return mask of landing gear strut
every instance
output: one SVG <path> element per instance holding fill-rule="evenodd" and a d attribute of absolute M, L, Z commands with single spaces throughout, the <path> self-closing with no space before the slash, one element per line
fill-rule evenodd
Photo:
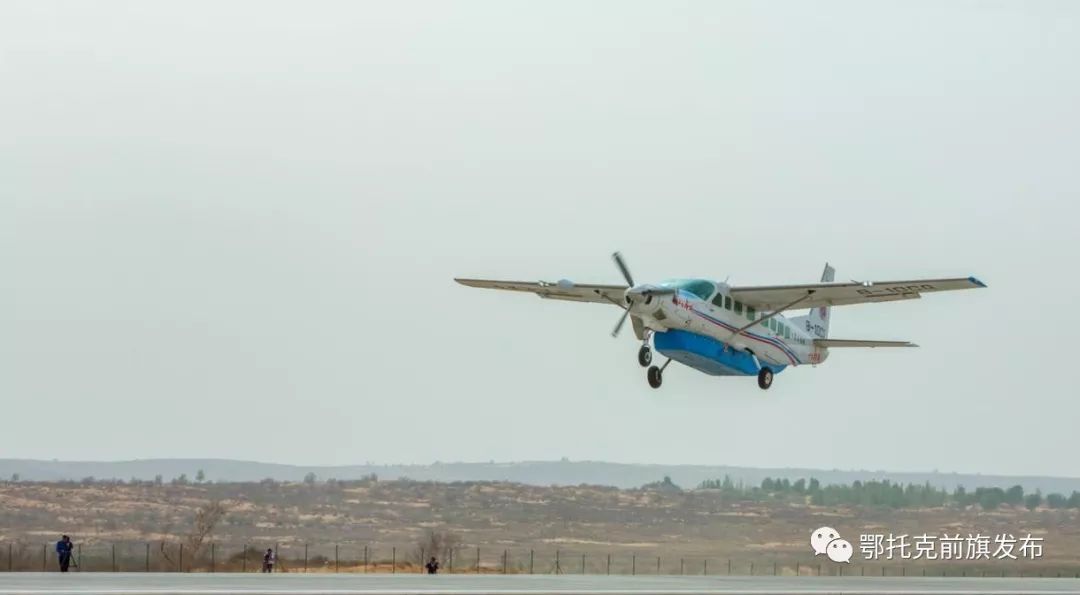
<path fill-rule="evenodd" d="M 774 375 L 772 370 L 766 367 L 762 367 L 758 373 L 758 384 L 761 389 L 766 390 L 770 387 L 773 381 L 773 377 Z"/>
<path fill-rule="evenodd" d="M 664 369 L 673 361 L 669 358 L 662 367 L 652 366 L 647 369 L 647 379 L 650 386 L 655 389 L 660 388 L 662 381 L 662 374 Z"/>

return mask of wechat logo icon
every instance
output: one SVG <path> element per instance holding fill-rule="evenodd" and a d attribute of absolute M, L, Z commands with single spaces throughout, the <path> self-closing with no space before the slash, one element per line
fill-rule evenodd
<path fill-rule="evenodd" d="M 831 527 L 823 526 L 812 532 L 810 540 L 810 544 L 816 556 L 824 554 L 832 561 L 842 563 L 849 563 L 853 553 L 852 545 L 848 541 L 841 538 L 837 530 Z"/>

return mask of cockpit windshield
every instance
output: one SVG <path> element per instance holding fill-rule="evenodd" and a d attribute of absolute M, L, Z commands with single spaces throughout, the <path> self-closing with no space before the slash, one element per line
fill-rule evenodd
<path fill-rule="evenodd" d="M 690 279 L 686 280 L 674 280 L 666 281 L 660 284 L 663 287 L 676 289 L 686 291 L 693 294 L 702 300 L 708 300 L 715 291 L 715 285 L 711 282 L 698 279 Z"/>

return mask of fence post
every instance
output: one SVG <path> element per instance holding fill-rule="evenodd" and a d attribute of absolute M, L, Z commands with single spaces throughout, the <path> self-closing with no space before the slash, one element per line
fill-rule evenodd
<path fill-rule="evenodd" d="M 80 573 L 82 571 L 82 567 L 81 562 L 82 562 L 81 551 L 82 544 L 80 543 L 77 547 L 77 568 Z"/>
<path fill-rule="evenodd" d="M 476 573 L 479 574 L 480 572 L 480 560 L 481 556 L 480 551 L 480 547 L 477 547 L 476 568 Z"/>
<path fill-rule="evenodd" d="M 246 572 L 246 556 L 248 549 L 248 544 L 245 543 L 243 547 L 242 560 L 242 572 Z"/>
<path fill-rule="evenodd" d="M 367 573 L 368 571 L 368 546 L 364 546 L 364 572 Z"/>
<path fill-rule="evenodd" d="M 42 550 L 43 554 L 42 559 L 42 572 L 46 572 L 47 558 L 47 544 L 43 544 Z"/>
<path fill-rule="evenodd" d="M 731 575 L 732 565 L 732 563 L 730 559 L 728 559 L 727 564 L 727 574 L 730 575 Z"/>
<path fill-rule="evenodd" d="M 606 570 L 607 575 L 610 575 L 611 571 L 611 556 L 610 552 L 607 556 L 607 572 Z"/>
<path fill-rule="evenodd" d="M 451 574 L 453 573 L 453 547 L 450 546 L 448 556 L 448 573 Z"/>
<path fill-rule="evenodd" d="M 216 543 L 211 542 L 211 573 L 216 573 Z"/>
<path fill-rule="evenodd" d="M 183 545 L 182 541 L 179 545 L 179 567 L 178 571 L 183 573 Z"/>
<path fill-rule="evenodd" d="M 557 575 L 561 573 L 560 564 L 560 551 L 558 548 L 556 551 L 555 570 Z"/>
<path fill-rule="evenodd" d="M 801 575 L 800 570 L 800 564 L 797 560 L 796 565 L 796 576 L 800 576 Z"/>
<path fill-rule="evenodd" d="M 586 574 L 586 554 L 582 553 L 582 564 L 581 568 L 582 568 L 581 574 L 583 575 Z"/>
<path fill-rule="evenodd" d="M 750 576 L 754 576 L 754 564 L 752 561 L 750 564 Z"/>
<path fill-rule="evenodd" d="M 112 572 L 117 572 L 116 557 L 116 548 L 114 542 L 111 546 L 112 568 Z"/>
<path fill-rule="evenodd" d="M 529 573 L 529 574 L 533 574 L 534 570 L 534 551 L 530 549 Z"/>
<path fill-rule="evenodd" d="M 684 573 L 684 559 L 681 558 L 680 561 L 680 575 L 683 575 Z"/>
<path fill-rule="evenodd" d="M 657 558 L 656 574 L 659 575 L 661 571 L 660 572 L 661 562 L 661 558 L 659 555 Z"/>
<path fill-rule="evenodd" d="M 8 549 L 8 571 L 11 572 L 13 571 L 13 557 L 12 552 L 13 544 L 9 542 Z"/>
<path fill-rule="evenodd" d="M 339 544 L 335 544 L 335 556 L 334 560 L 335 564 L 335 573 L 339 573 Z"/>
<path fill-rule="evenodd" d="M 305 543 L 304 554 L 304 573 L 308 573 L 308 543 Z"/>
<path fill-rule="evenodd" d="M 703 566 L 703 576 L 707 576 L 708 574 L 708 562 L 707 557 L 704 561 Z"/>
<path fill-rule="evenodd" d="M 508 550 L 504 549 L 503 562 L 503 574 L 507 574 L 508 560 Z"/>
<path fill-rule="evenodd" d="M 777 563 L 778 562 L 774 561 L 774 576 L 778 575 L 777 574 Z"/>
<path fill-rule="evenodd" d="M 632 554 L 632 576 L 636 575 L 636 554 Z"/>
<path fill-rule="evenodd" d="M 392 549 L 392 574 L 396 574 L 396 547 L 395 545 Z"/>

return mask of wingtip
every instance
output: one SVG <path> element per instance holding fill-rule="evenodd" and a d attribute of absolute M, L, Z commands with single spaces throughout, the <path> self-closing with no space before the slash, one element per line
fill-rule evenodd
<path fill-rule="evenodd" d="M 981 288 L 985 288 L 988 286 L 987 285 L 972 275 L 970 278 L 969 276 L 969 281 Z"/>

